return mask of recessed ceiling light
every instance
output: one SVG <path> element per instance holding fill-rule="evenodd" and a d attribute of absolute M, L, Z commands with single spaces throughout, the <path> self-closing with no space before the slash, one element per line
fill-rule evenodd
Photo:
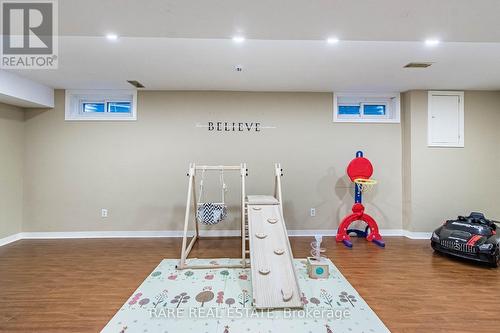
<path fill-rule="evenodd" d="M 118 35 L 117 35 L 113 33 L 110 33 L 106 35 L 106 38 L 111 41 L 116 41 L 118 39 Z"/>
<path fill-rule="evenodd" d="M 339 39 L 335 37 L 331 37 L 327 39 L 327 43 L 332 44 L 338 43 L 339 41 Z"/>
<path fill-rule="evenodd" d="M 232 39 L 233 41 L 237 43 L 241 43 L 245 41 L 245 37 L 241 36 L 234 36 Z"/>
<path fill-rule="evenodd" d="M 435 46 L 439 44 L 440 44 L 440 40 L 436 39 L 427 39 L 425 42 L 426 45 L 429 46 Z"/>

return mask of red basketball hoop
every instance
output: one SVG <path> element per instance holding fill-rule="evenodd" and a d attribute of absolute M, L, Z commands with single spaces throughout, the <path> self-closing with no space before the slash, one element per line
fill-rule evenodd
<path fill-rule="evenodd" d="M 356 178 L 353 182 L 359 186 L 360 191 L 365 192 L 366 192 L 370 191 L 377 182 L 376 180 L 372 179 Z"/>
<path fill-rule="evenodd" d="M 386 247 L 379 232 L 378 226 L 375 220 L 365 212 L 365 208 L 362 203 L 362 193 L 372 189 L 377 182 L 376 180 L 371 179 L 373 172 L 373 167 L 370 161 L 363 157 L 363 151 L 358 151 L 355 158 L 350 162 L 347 168 L 347 174 L 351 181 L 355 183 L 354 200 L 355 202 L 352 208 L 352 213 L 346 216 L 341 222 L 338 228 L 336 238 L 337 242 L 343 242 L 345 246 L 351 248 L 353 244 L 350 239 L 349 233 L 355 233 L 357 237 L 363 237 L 381 247 Z M 355 221 L 363 221 L 369 226 L 364 230 L 349 229 L 349 226 Z"/>

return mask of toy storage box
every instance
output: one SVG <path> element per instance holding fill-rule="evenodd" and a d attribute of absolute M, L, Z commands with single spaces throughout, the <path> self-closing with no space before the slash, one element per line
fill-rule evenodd
<path fill-rule="evenodd" d="M 317 260 L 316 258 L 312 257 L 307 257 L 307 269 L 309 277 L 313 279 L 321 279 L 328 278 L 329 276 L 329 267 L 327 262 L 322 260 Z"/>

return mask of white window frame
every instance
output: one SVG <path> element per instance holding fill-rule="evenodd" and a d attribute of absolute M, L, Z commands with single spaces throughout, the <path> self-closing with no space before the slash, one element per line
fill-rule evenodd
<path fill-rule="evenodd" d="M 70 121 L 133 121 L 137 120 L 137 90 L 66 90 L 65 95 L 65 120 Z M 106 110 L 108 106 L 107 102 L 131 102 L 131 113 L 122 113 L 108 112 L 106 111 L 102 113 L 83 113 L 83 103 L 104 103 Z"/>
<path fill-rule="evenodd" d="M 427 131 L 428 143 L 428 147 L 439 147 L 460 148 L 465 148 L 464 113 L 464 91 L 428 91 L 428 122 Z M 458 141 L 454 142 L 434 142 L 432 139 L 432 131 L 434 130 L 432 127 L 432 96 L 457 96 L 459 99 L 459 120 L 458 137 Z"/>
<path fill-rule="evenodd" d="M 333 122 L 356 123 L 400 123 L 400 93 L 380 93 L 341 92 L 333 94 Z M 382 116 L 370 115 L 363 115 L 363 105 L 386 105 L 386 114 Z M 360 106 L 360 115 L 340 115 L 338 112 L 338 107 L 342 105 L 351 105 Z M 348 102 L 350 103 L 343 103 L 339 102 L 339 98 L 343 98 L 347 98 L 357 100 L 356 103 Z"/>

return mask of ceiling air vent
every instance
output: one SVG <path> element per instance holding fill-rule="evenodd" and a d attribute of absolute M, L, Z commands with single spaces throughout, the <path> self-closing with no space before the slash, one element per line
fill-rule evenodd
<path fill-rule="evenodd" d="M 408 64 L 403 67 L 405 68 L 426 68 L 431 66 L 433 64 L 431 63 L 423 63 L 411 62 L 413 63 L 408 63 Z"/>
<path fill-rule="evenodd" d="M 139 82 L 140 81 L 134 80 L 128 80 L 126 81 L 135 87 L 138 88 L 144 88 L 144 85 Z"/>

